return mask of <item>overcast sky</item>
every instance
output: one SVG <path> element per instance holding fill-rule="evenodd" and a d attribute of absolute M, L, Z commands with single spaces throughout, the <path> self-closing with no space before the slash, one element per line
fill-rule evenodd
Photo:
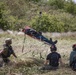
<path fill-rule="evenodd" d="M 76 4 L 76 0 L 71 0 L 74 1 Z M 69 0 L 65 0 L 67 1 Z"/>
<path fill-rule="evenodd" d="M 72 0 L 75 2 L 76 4 L 76 0 Z"/>

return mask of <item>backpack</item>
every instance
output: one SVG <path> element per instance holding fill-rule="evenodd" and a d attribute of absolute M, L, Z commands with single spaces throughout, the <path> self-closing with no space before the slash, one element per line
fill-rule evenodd
<path fill-rule="evenodd" d="M 71 66 L 73 71 L 76 71 L 76 57 L 75 60 L 74 58 Z"/>

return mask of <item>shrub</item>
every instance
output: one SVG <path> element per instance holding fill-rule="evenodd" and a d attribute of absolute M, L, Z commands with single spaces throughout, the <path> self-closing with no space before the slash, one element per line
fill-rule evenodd
<path fill-rule="evenodd" d="M 47 14 L 44 14 L 40 16 L 36 16 L 31 22 L 32 27 L 36 29 L 38 31 L 45 31 L 43 32 L 48 31 L 49 31 L 48 27 L 51 25 L 50 18 Z"/>
<path fill-rule="evenodd" d="M 36 29 L 37 31 L 41 31 L 45 32 L 49 31 L 50 32 L 56 32 L 54 31 L 59 32 L 65 31 L 64 30 L 64 23 L 59 21 L 54 15 L 50 15 L 45 13 L 43 13 L 43 15 L 39 17 L 37 15 L 31 22 L 32 27 Z"/>
<path fill-rule="evenodd" d="M 31 24 L 31 26 L 37 30 L 37 31 L 41 31 L 45 32 L 49 31 L 50 32 L 62 32 L 75 31 L 76 29 L 75 30 L 76 26 L 75 28 L 76 24 L 75 19 L 73 16 L 73 15 L 66 13 L 60 13 L 54 14 L 56 13 L 52 14 L 43 13 L 42 15 L 38 17 L 37 15 L 36 17 L 32 19 Z"/>
<path fill-rule="evenodd" d="M 49 6 L 55 6 L 55 8 L 62 9 L 64 6 L 64 2 L 66 1 L 62 0 L 50 0 L 47 2 L 51 5 Z"/>
<path fill-rule="evenodd" d="M 11 29 L 12 29 L 15 23 L 15 17 L 11 15 L 10 14 L 10 10 L 8 10 L 8 8 L 6 4 L 2 2 L 0 2 L 0 28 L 4 30 Z"/>

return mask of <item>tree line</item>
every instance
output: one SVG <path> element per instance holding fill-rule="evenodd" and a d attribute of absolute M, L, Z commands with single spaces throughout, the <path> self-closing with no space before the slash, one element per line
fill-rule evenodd
<path fill-rule="evenodd" d="M 15 30 L 19 30 L 19 29 L 24 27 L 24 26 L 28 25 L 34 28 L 38 31 L 49 32 L 61 32 L 76 31 L 76 5 L 72 0 L 66 0 L 68 1 L 64 0 L 11 0 L 13 1 L 7 0 L 1 0 L 0 3 L 0 28 L 4 30 L 10 29 Z M 41 11 L 41 15 L 40 13 Z"/>

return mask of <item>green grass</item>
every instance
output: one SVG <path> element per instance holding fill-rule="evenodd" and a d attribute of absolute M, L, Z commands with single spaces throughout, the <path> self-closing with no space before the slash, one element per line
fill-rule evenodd
<path fill-rule="evenodd" d="M 61 55 L 65 66 L 61 67 L 61 65 L 58 70 L 54 71 L 40 71 L 38 68 L 42 66 L 47 54 L 50 52 L 49 47 L 51 46 L 44 44 L 44 43 L 34 39 L 27 36 L 26 35 L 26 39 L 24 45 L 24 51 L 22 54 L 22 49 L 24 36 L 20 35 L 22 36 L 16 35 L 16 36 L 5 33 L 6 34 L 0 34 L 0 51 L 2 48 L 2 46 L 4 42 L 5 38 L 9 37 L 13 39 L 12 41 L 13 41 L 12 45 L 14 50 L 15 51 L 17 56 L 19 57 L 16 59 L 12 56 L 11 55 L 10 60 L 13 62 L 7 66 L 5 66 L 1 68 L 0 69 L 0 75 L 75 75 L 76 73 L 76 72 L 72 71 L 69 67 L 68 64 L 69 66 L 69 55 L 72 49 L 72 46 L 75 42 L 76 44 L 76 37 L 71 37 L 73 36 L 69 37 L 63 37 L 65 38 L 61 37 L 57 38 L 53 38 L 53 40 L 57 39 L 58 41 L 57 46 L 58 50 L 57 50 Z M 44 59 L 40 59 L 40 52 L 43 58 L 44 56 Z"/>

